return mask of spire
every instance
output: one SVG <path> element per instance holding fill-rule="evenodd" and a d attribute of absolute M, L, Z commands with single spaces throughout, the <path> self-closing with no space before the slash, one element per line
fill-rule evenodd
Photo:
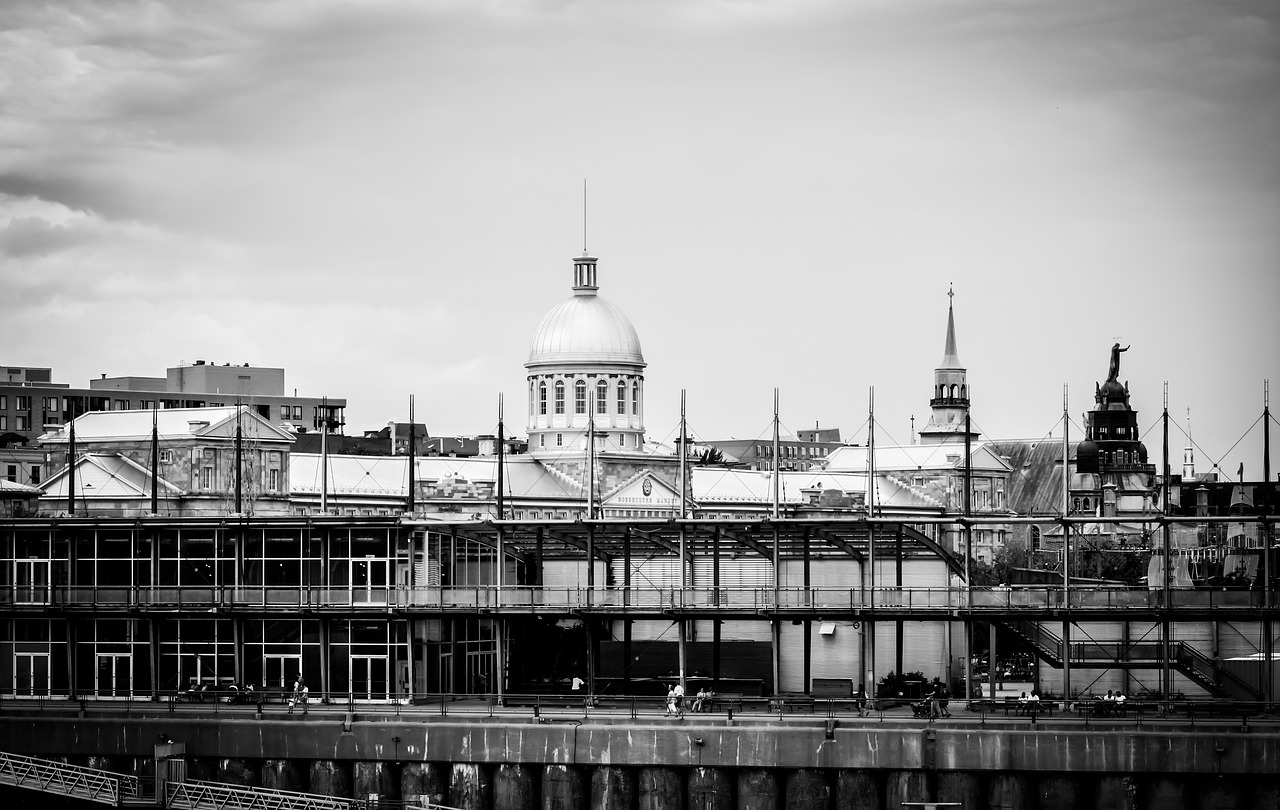
<path fill-rule="evenodd" d="M 953 304 L 954 294 L 953 288 L 949 288 L 948 294 L 949 300 L 948 316 L 944 357 L 939 368 L 956 369 L 963 368 L 958 356 L 956 345 Z"/>

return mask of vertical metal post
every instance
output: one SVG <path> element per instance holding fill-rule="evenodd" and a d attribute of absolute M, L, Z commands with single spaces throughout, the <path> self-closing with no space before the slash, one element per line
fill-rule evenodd
<path fill-rule="evenodd" d="M 1167 380 L 1164 384 L 1162 424 L 1162 450 L 1163 454 L 1162 469 L 1162 514 L 1166 519 L 1162 520 L 1163 560 L 1164 566 L 1163 589 L 1163 602 L 1161 608 L 1161 648 L 1162 690 L 1167 700 L 1171 697 L 1173 682 L 1170 659 L 1172 650 L 1171 626 L 1169 621 L 1171 604 L 1171 581 L 1174 571 L 1170 545 L 1170 525 L 1166 517 L 1171 514 L 1169 499 L 1170 493 L 1169 424 L 1168 401 L 1168 385 Z"/>
<path fill-rule="evenodd" d="M 1063 611 L 1069 611 L 1071 602 L 1070 588 L 1071 556 L 1071 525 L 1068 519 L 1070 512 L 1070 494 L 1071 476 L 1069 457 L 1069 386 L 1063 385 L 1063 454 L 1062 459 L 1063 479 L 1062 502 L 1063 558 Z M 1071 624 L 1069 618 L 1063 618 L 1062 625 L 1061 656 L 1063 671 L 1063 700 L 1070 700 L 1071 696 L 1070 682 L 1071 668 Z"/>
<path fill-rule="evenodd" d="M 686 398 L 685 392 L 682 388 L 680 405 L 679 470 L 680 481 L 679 492 L 680 501 L 677 517 L 679 524 L 679 539 L 678 552 L 680 599 L 679 604 L 674 606 L 678 611 L 678 678 L 682 691 L 687 692 L 686 672 L 687 668 L 687 630 L 685 614 L 685 605 L 688 589 L 687 534 L 685 523 L 687 513 L 687 443 Z"/>

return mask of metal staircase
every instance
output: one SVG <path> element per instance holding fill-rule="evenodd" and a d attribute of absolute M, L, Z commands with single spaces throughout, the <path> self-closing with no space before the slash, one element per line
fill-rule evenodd
<path fill-rule="evenodd" d="M 0 783 L 23 788 L 120 807 L 126 800 L 143 798 L 138 778 L 101 770 L 69 765 L 54 761 L 4 752 L 0 752 Z"/>
<path fill-rule="evenodd" d="M 1219 665 L 1184 641 L 1171 641 L 1166 644 L 1158 641 L 1102 642 L 1073 642 L 1069 645 L 1071 666 L 1126 669 L 1152 669 L 1162 667 L 1164 662 L 1161 652 L 1167 649 L 1169 666 L 1216 697 L 1249 700 L 1262 700 L 1262 696 L 1255 688 Z M 1044 622 L 1024 621 L 1000 622 L 1030 645 L 1037 657 L 1057 669 L 1063 666 L 1063 639 L 1045 628 Z"/>

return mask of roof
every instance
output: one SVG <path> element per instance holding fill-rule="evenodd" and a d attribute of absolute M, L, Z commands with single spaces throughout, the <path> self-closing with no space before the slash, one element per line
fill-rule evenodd
<path fill-rule="evenodd" d="M 601 363 L 615 363 L 644 367 L 645 363 L 638 335 L 633 325 L 620 308 L 595 294 L 593 290 L 579 290 L 574 296 L 550 310 L 536 329 L 531 346 L 527 367 L 552 363 L 592 364 Z"/>
<path fill-rule="evenodd" d="M 719 503 L 756 503 L 771 504 L 773 497 L 772 472 L 711 467 L 692 467 L 692 498 L 703 507 Z M 865 473 L 818 471 L 785 471 L 781 473 L 779 501 L 784 504 L 808 504 L 808 490 L 838 490 L 845 493 L 866 493 Z"/>
<path fill-rule="evenodd" d="M 346 456 L 329 454 L 328 490 L 330 494 L 408 497 L 408 458 L 404 456 Z M 581 488 L 562 476 L 558 476 L 530 456 L 505 457 L 504 486 L 508 498 L 582 498 Z M 415 479 L 420 482 L 437 482 L 452 481 L 459 484 L 483 484 L 497 486 L 497 457 L 460 458 L 419 456 L 416 460 Z M 321 455 L 291 452 L 289 462 L 290 490 L 295 493 L 319 493 L 321 488 Z"/>
<path fill-rule="evenodd" d="M 7 479 L 0 478 L 0 497 L 4 497 L 8 498 L 30 496 L 38 496 L 42 493 L 39 487 L 11 481 Z"/>
<path fill-rule="evenodd" d="M 216 406 L 200 408 L 177 408 L 155 410 L 91 411 L 77 416 L 74 422 L 77 442 L 86 442 L 112 440 L 150 440 L 154 417 L 157 433 L 162 440 L 171 441 L 179 437 L 198 436 L 208 438 L 234 438 L 237 406 Z M 264 419 L 247 406 L 238 406 L 242 413 L 240 421 L 242 437 L 259 441 L 293 442 L 292 435 Z M 41 443 L 50 444 L 68 443 L 70 439 L 70 423 L 40 437 Z"/>
<path fill-rule="evenodd" d="M 877 471 L 952 470 L 964 468 L 964 445 L 960 443 L 945 443 L 899 446 L 876 446 L 875 451 L 875 466 Z M 865 446 L 842 446 L 828 455 L 826 467 L 828 471 L 865 471 L 868 467 L 869 448 Z M 1006 472 L 1011 468 L 1002 460 L 1001 455 L 990 451 L 988 441 L 971 444 L 972 466 L 974 470 L 986 472 Z"/>
<path fill-rule="evenodd" d="M 1062 467 L 1063 445 L 1061 438 L 1043 438 L 1034 440 L 1008 440 L 990 441 L 983 443 L 991 452 L 1007 460 L 1012 472 L 1009 478 L 1006 494 L 1006 502 L 1010 510 L 1021 515 L 1061 513 L 1063 482 Z M 1074 458 L 1077 443 L 1071 442 L 1068 448 L 1068 459 Z"/>
<path fill-rule="evenodd" d="M 124 456 L 113 453 L 101 454 L 89 453 L 78 457 L 75 467 L 76 473 L 76 498 L 89 500 L 106 499 L 136 499 L 150 497 L 152 477 L 149 470 Z M 41 484 L 40 488 L 46 499 L 65 499 L 68 494 L 68 468 L 64 468 Z M 183 490 L 160 477 L 158 482 L 161 493 L 166 496 L 182 494 Z"/>

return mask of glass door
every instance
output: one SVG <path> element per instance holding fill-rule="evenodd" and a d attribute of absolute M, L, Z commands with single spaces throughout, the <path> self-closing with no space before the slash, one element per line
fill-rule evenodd
<path fill-rule="evenodd" d="M 17 652 L 15 656 L 15 664 L 14 695 L 28 697 L 49 695 L 49 653 Z"/>
<path fill-rule="evenodd" d="M 127 653 L 97 653 L 97 696 L 109 698 L 126 698 L 132 695 L 132 674 L 131 655 Z"/>
<path fill-rule="evenodd" d="M 291 691 L 301 671 L 301 655 L 292 655 L 268 654 L 264 656 L 263 685 L 264 689 L 282 689 Z"/>
<path fill-rule="evenodd" d="M 350 679 L 351 689 L 354 699 L 385 700 L 389 698 L 388 668 L 388 660 L 386 655 L 353 655 L 351 659 Z"/>
<path fill-rule="evenodd" d="M 49 600 L 50 562 L 46 559 L 30 558 L 15 560 L 15 602 L 21 604 L 47 604 Z"/>
<path fill-rule="evenodd" d="M 388 561 L 384 558 L 378 558 L 368 554 L 364 559 L 353 559 L 351 574 L 352 603 L 358 605 L 382 605 L 387 603 Z"/>

